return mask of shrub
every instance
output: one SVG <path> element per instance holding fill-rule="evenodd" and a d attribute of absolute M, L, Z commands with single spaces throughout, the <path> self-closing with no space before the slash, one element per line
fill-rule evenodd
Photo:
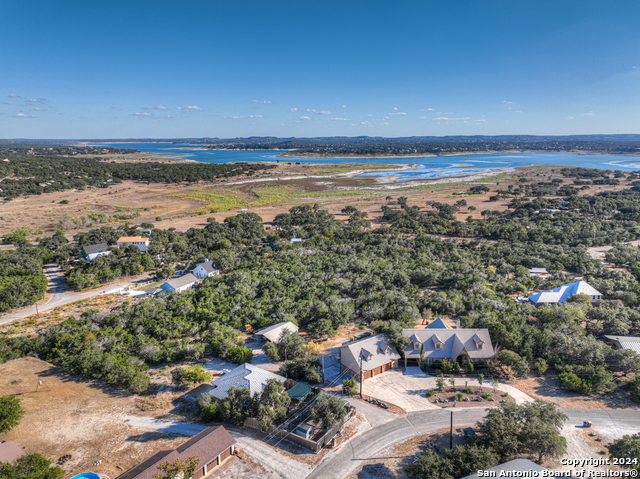
<path fill-rule="evenodd" d="M 343 382 L 342 390 L 345 395 L 349 396 L 353 396 L 357 394 L 358 393 L 358 389 L 356 380 L 352 378 L 353 379 L 345 379 Z"/>
<path fill-rule="evenodd" d="M 253 351 L 246 347 L 239 346 L 235 346 L 229 349 L 228 355 L 228 359 L 229 359 L 239 365 L 246 363 L 251 363 L 253 356 Z"/>
<path fill-rule="evenodd" d="M 192 386 L 206 382 L 211 381 L 212 377 L 211 373 L 207 372 L 202 365 L 195 365 L 190 367 L 180 367 L 173 370 L 172 375 L 173 382 L 179 387 Z"/>
<path fill-rule="evenodd" d="M 467 370 L 470 374 L 471 373 L 474 371 L 474 364 L 470 362 L 467 365 Z"/>
<path fill-rule="evenodd" d="M 203 393 L 198 397 L 196 402 L 198 406 L 201 410 L 213 403 L 213 399 L 214 397 L 209 393 Z"/>
<path fill-rule="evenodd" d="M 159 222 L 163 221 L 162 217 L 159 216 L 154 219 L 156 220 L 154 221 Z"/>
<path fill-rule="evenodd" d="M 636 379 L 636 380 L 629 382 L 628 385 L 630 392 L 631 399 L 635 402 L 640 403 L 640 379 Z"/>
<path fill-rule="evenodd" d="M 460 392 L 457 392 L 455 395 L 455 396 L 458 401 L 462 401 L 464 399 L 464 395 Z"/>
<path fill-rule="evenodd" d="M 534 365 L 534 369 L 535 373 L 539 376 L 543 376 L 546 371 L 547 371 L 548 367 L 548 365 L 544 359 L 541 359 L 541 360 L 535 363 Z"/>
<path fill-rule="evenodd" d="M 455 373 L 459 373 L 461 369 L 460 364 L 457 362 L 456 362 L 454 367 L 454 371 Z"/>
<path fill-rule="evenodd" d="M 449 372 L 453 370 L 453 364 L 448 359 L 444 359 L 442 362 L 442 363 L 441 367 L 444 372 Z"/>
<path fill-rule="evenodd" d="M 589 394 L 593 392 L 593 390 L 590 385 L 580 378 L 574 373 L 570 372 L 566 372 L 559 375 L 559 383 L 562 388 L 568 390 L 582 393 L 583 394 Z"/>
<path fill-rule="evenodd" d="M 435 395 L 434 391 L 428 391 L 426 394 L 427 397 L 433 397 Z"/>
<path fill-rule="evenodd" d="M 469 394 L 473 394 L 473 389 L 471 387 L 467 387 L 465 390 L 466 393 Z"/>
<path fill-rule="evenodd" d="M 491 399 L 492 397 L 492 395 L 490 393 L 486 392 L 485 391 L 482 395 L 483 398 L 487 400 Z"/>
<path fill-rule="evenodd" d="M 20 404 L 20 399 L 13 395 L 9 395 L 0 397 L 0 433 L 6 433 L 18 425 L 24 414 L 24 411 Z"/>
<path fill-rule="evenodd" d="M 529 366 L 526 360 L 516 353 L 508 350 L 504 350 L 499 353 L 498 358 L 497 358 L 499 362 L 506 366 L 510 367 L 518 376 L 526 376 L 529 372 Z"/>
<path fill-rule="evenodd" d="M 65 199 L 63 200 L 62 200 L 58 203 L 61 204 L 69 204 L 69 200 Z"/>
<path fill-rule="evenodd" d="M 215 404 L 210 404 L 206 406 L 201 410 L 200 415 L 201 419 L 206 422 L 211 422 L 216 420 L 217 416 L 217 405 Z"/>

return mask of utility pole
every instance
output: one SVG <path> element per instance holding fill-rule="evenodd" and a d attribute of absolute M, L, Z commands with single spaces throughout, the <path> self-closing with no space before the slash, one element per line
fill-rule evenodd
<path fill-rule="evenodd" d="M 453 449 L 453 413 L 451 410 L 450 423 L 450 449 Z"/>
<path fill-rule="evenodd" d="M 288 375 L 287 360 L 287 349 L 285 345 L 285 371 L 286 379 L 288 379 Z"/>
<path fill-rule="evenodd" d="M 360 364 L 360 399 L 364 398 L 363 397 L 362 390 L 363 392 L 363 368 L 362 353 L 361 351 L 359 356 Z"/>
<path fill-rule="evenodd" d="M 323 386 L 325 383 L 325 375 L 324 358 L 324 353 L 321 357 L 322 363 L 322 380 Z"/>

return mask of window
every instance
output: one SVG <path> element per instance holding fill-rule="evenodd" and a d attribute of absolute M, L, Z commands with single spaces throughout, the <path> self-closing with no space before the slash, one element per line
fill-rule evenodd
<path fill-rule="evenodd" d="M 485 343 L 481 342 L 477 344 L 477 348 L 480 350 L 481 349 L 483 349 L 484 344 Z"/>
<path fill-rule="evenodd" d="M 421 343 L 419 342 L 414 342 L 414 350 L 420 350 L 421 348 Z"/>
<path fill-rule="evenodd" d="M 442 345 L 442 343 L 438 341 L 438 342 L 435 343 L 435 348 L 436 350 L 440 350 Z"/>

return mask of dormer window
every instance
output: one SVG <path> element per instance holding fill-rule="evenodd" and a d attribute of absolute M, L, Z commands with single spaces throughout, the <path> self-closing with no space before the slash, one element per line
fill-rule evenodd
<path fill-rule="evenodd" d="M 442 344 L 442 342 L 441 341 L 437 341 L 435 344 L 435 349 L 437 350 L 441 350 Z"/>
<path fill-rule="evenodd" d="M 483 349 L 484 344 L 485 343 L 481 342 L 477 344 L 477 347 L 479 350 Z"/>
<path fill-rule="evenodd" d="M 421 343 L 419 342 L 414 342 L 413 346 L 414 348 L 414 350 L 420 350 L 421 348 Z"/>

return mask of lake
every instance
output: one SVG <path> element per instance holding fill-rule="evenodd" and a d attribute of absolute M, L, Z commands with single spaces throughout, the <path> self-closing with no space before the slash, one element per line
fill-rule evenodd
<path fill-rule="evenodd" d="M 368 158 L 300 158 L 279 158 L 275 157 L 282 151 L 272 150 L 242 151 L 232 150 L 191 150 L 195 146 L 166 143 L 99 143 L 116 148 L 128 148 L 150 153 L 171 153 L 173 157 L 184 158 L 207 163 L 261 162 L 270 161 L 335 164 L 353 163 L 366 164 L 396 164 L 400 165 L 413 164 L 418 167 L 398 172 L 367 173 L 361 176 L 400 176 L 399 180 L 437 178 L 460 174 L 483 172 L 498 168 L 540 165 L 550 165 L 630 171 L 640 169 L 640 157 L 609 155 L 589 155 L 561 153 L 506 153 L 436 157 L 367 159 Z"/>

